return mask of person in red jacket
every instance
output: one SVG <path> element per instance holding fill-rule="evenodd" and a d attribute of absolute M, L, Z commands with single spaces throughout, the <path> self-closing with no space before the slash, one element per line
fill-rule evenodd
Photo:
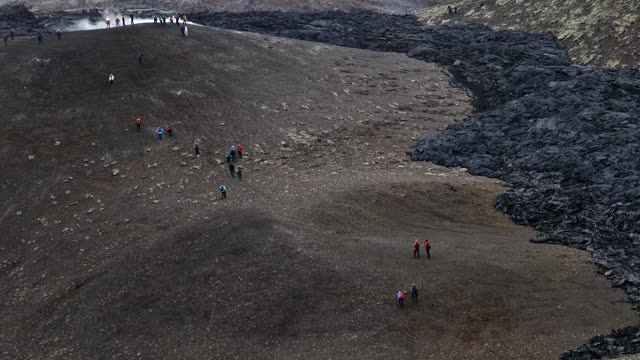
<path fill-rule="evenodd" d="M 171 125 L 167 124 L 165 128 L 165 130 L 170 137 L 172 137 L 173 129 Z"/>
<path fill-rule="evenodd" d="M 430 258 L 430 248 L 431 246 L 428 240 L 425 240 L 423 244 L 425 250 L 427 256 L 429 260 Z"/>
<path fill-rule="evenodd" d="M 399 290 L 396 295 L 397 300 L 400 308 L 403 308 L 404 306 L 404 301 L 405 295 L 403 291 Z"/>
<path fill-rule="evenodd" d="M 420 246 L 419 240 L 416 239 L 413 244 L 413 248 L 414 250 L 413 254 L 414 258 L 419 258 L 420 256 L 419 252 Z"/>
<path fill-rule="evenodd" d="M 135 125 L 137 129 L 137 131 L 140 131 L 141 127 L 141 122 L 142 122 L 140 117 L 138 116 L 135 121 Z"/>
<path fill-rule="evenodd" d="M 243 149 L 242 145 L 238 145 L 237 148 L 238 155 L 239 159 L 242 159 L 244 147 Z"/>

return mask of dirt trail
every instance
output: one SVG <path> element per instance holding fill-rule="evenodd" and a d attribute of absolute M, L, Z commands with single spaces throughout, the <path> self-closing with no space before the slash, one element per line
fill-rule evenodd
<path fill-rule="evenodd" d="M 515 226 L 491 207 L 500 186 L 492 181 L 467 175 L 463 170 L 406 161 L 403 151 L 426 134 L 432 134 L 471 112 L 470 100 L 463 89 L 451 87 L 449 77 L 440 67 L 395 54 L 369 52 L 264 36 L 193 27 L 183 40 L 175 27 L 149 25 L 116 30 L 65 34 L 63 42 L 47 37 L 41 47 L 32 39 L 19 39 L 0 51 L 3 104 L 0 161 L 3 165 L 0 223 L 0 303 L 0 347 L 6 357 L 39 359 L 134 358 L 449 358 L 549 358 L 596 335 L 636 320 L 621 292 L 610 289 L 606 280 L 595 275 L 584 254 L 571 249 L 529 244 L 530 230 Z M 245 180 L 230 179 L 222 151 L 234 142 L 247 148 Z M 399 289 L 407 289 L 413 281 L 422 288 L 422 303 L 398 310 L 392 296 Z M 412 260 L 410 244 L 414 238 L 429 238 L 433 245 L 433 259 Z M 177 136 L 158 141 L 152 132 L 170 121 Z M 219 201 L 218 184 L 229 185 L 229 199 Z M 204 156 L 193 158 L 190 146 L 198 139 Z M 137 114 L 143 116 L 143 132 L 132 129 Z M 106 85 L 109 72 L 117 76 L 114 87 Z M 139 51 L 145 52 L 143 66 L 135 62 Z"/>

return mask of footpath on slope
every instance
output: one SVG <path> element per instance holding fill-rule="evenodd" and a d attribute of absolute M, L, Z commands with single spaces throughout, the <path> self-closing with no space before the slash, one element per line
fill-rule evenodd
<path fill-rule="evenodd" d="M 473 90 L 477 112 L 462 123 L 449 126 L 445 131 L 419 142 L 408 154 L 415 160 L 425 160 L 448 166 L 464 166 L 473 174 L 501 178 L 513 187 L 498 199 L 496 207 L 510 215 L 517 223 L 532 226 L 540 232 L 533 241 L 561 244 L 587 250 L 604 275 L 617 287 L 622 287 L 636 308 L 640 305 L 640 213 L 637 208 L 640 191 L 640 146 L 635 143 L 640 134 L 640 74 L 637 70 L 589 68 L 572 64 L 565 50 L 552 34 L 533 34 L 517 31 L 495 31 L 480 25 L 425 26 L 412 16 L 385 16 L 366 12 L 352 13 L 331 12 L 311 14 L 266 13 L 255 12 L 242 14 L 210 13 L 193 14 L 189 17 L 202 24 L 373 50 L 405 53 L 412 57 L 447 66 L 458 82 Z M 640 326 L 636 325 L 594 338 L 584 346 L 566 353 L 563 358 L 591 358 L 640 352 Z"/>

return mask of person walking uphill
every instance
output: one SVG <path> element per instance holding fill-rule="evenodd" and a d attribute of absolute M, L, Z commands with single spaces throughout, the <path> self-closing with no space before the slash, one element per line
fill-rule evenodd
<path fill-rule="evenodd" d="M 162 140 L 162 135 L 163 137 L 164 132 L 162 128 L 163 127 L 158 127 L 156 131 L 159 140 Z"/>
<path fill-rule="evenodd" d="M 430 250 L 431 246 L 428 240 L 425 240 L 423 244 L 423 245 L 425 249 L 426 254 L 429 260 L 430 258 Z"/>
<path fill-rule="evenodd" d="M 171 137 L 173 136 L 173 129 L 171 125 L 169 124 L 167 124 L 165 128 L 166 133 Z"/>
<path fill-rule="evenodd" d="M 62 34 L 60 30 L 56 30 L 57 38 L 57 40 L 61 40 L 62 38 Z"/>
<path fill-rule="evenodd" d="M 231 157 L 232 162 L 236 162 L 236 149 L 235 145 L 232 145 L 230 149 L 229 153 Z"/>
<path fill-rule="evenodd" d="M 413 257 L 415 258 L 419 258 L 420 256 L 419 252 L 420 248 L 420 245 L 419 240 L 416 239 L 413 244 L 413 250 L 414 248 Z"/>
<path fill-rule="evenodd" d="M 39 33 L 37 35 L 37 39 L 40 46 L 43 42 L 43 37 L 41 33 Z"/>
<path fill-rule="evenodd" d="M 232 178 L 235 178 L 235 166 L 233 162 L 230 162 L 229 165 L 229 170 L 231 174 Z"/>
<path fill-rule="evenodd" d="M 396 295 L 396 298 L 398 302 L 400 308 L 402 308 L 404 307 L 404 303 L 405 293 L 400 290 L 399 290 Z"/>
<path fill-rule="evenodd" d="M 219 189 L 221 193 L 221 199 L 226 199 L 227 188 L 226 187 L 223 183 L 222 185 L 220 185 Z"/>
<path fill-rule="evenodd" d="M 113 74 L 110 74 L 108 78 L 108 81 L 110 85 L 113 85 L 114 83 L 115 78 Z"/>
<path fill-rule="evenodd" d="M 242 159 L 243 155 L 244 147 L 243 149 L 242 145 L 238 145 L 237 148 L 238 158 L 241 159 Z"/>
<path fill-rule="evenodd" d="M 137 117 L 135 120 L 135 125 L 138 132 L 139 132 L 141 128 L 141 124 L 142 122 L 140 117 Z"/>
<path fill-rule="evenodd" d="M 137 60 L 138 58 L 138 63 L 141 64 L 142 64 L 143 58 L 143 54 L 141 51 L 138 55 Z"/>

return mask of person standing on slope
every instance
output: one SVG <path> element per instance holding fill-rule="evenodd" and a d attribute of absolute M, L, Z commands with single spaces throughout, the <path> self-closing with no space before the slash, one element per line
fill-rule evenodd
<path fill-rule="evenodd" d="M 242 166 L 238 166 L 236 171 L 238 179 L 239 180 L 241 181 L 243 176 L 244 171 Z"/>
<path fill-rule="evenodd" d="M 126 24 L 126 15 L 123 15 L 122 20 L 122 25 L 125 26 Z"/>
<path fill-rule="evenodd" d="M 404 307 L 404 303 L 405 293 L 400 290 L 399 290 L 396 295 L 397 300 L 400 308 L 402 308 Z"/>
<path fill-rule="evenodd" d="M 118 16 L 117 15 L 115 19 L 116 27 L 118 27 L 120 23 L 120 17 Z"/>
<path fill-rule="evenodd" d="M 231 174 L 232 178 L 235 178 L 235 166 L 233 162 L 230 162 L 229 165 L 229 170 Z"/>
<path fill-rule="evenodd" d="M 198 142 L 196 141 L 194 144 L 194 153 L 196 157 L 199 157 L 200 155 L 200 151 Z"/>
<path fill-rule="evenodd" d="M 138 132 L 139 132 L 141 128 L 141 124 L 142 122 L 140 117 L 138 116 L 135 120 L 135 125 Z"/>
<path fill-rule="evenodd" d="M 38 33 L 37 36 L 37 38 L 39 45 L 42 45 L 43 41 L 43 37 L 41 33 Z"/>
<path fill-rule="evenodd" d="M 14 40 L 14 36 L 15 34 L 13 29 L 11 29 L 10 32 L 10 36 L 11 40 Z"/>
<path fill-rule="evenodd" d="M 132 26 L 134 23 L 134 15 L 132 14 L 130 14 L 130 22 Z"/>
<path fill-rule="evenodd" d="M 416 239 L 413 244 L 413 250 L 414 248 L 413 256 L 414 258 L 418 258 L 418 260 L 420 256 L 419 252 L 420 246 L 419 240 Z"/>
<path fill-rule="evenodd" d="M 221 193 L 221 199 L 226 199 L 227 188 L 226 187 L 224 184 L 221 184 L 219 188 L 219 190 Z"/>
<path fill-rule="evenodd" d="M 173 129 L 171 125 L 169 124 L 167 124 L 165 128 L 165 130 L 170 137 L 172 137 L 173 131 Z"/>
<path fill-rule="evenodd" d="M 417 287 L 415 283 L 412 284 L 411 293 L 411 299 L 413 303 L 417 303 L 418 301 L 418 291 Z"/>
<path fill-rule="evenodd" d="M 431 246 L 428 240 L 425 240 L 423 244 L 423 245 L 425 249 L 426 254 L 429 260 L 430 258 L 430 250 Z"/>
<path fill-rule="evenodd" d="M 5 34 L 3 37 L 4 42 L 5 46 L 7 46 L 9 37 L 10 36 Z"/>
<path fill-rule="evenodd" d="M 57 40 L 61 40 L 62 38 L 62 34 L 60 30 L 58 30 L 60 29 L 56 30 L 57 38 Z"/>
<path fill-rule="evenodd" d="M 106 28 L 110 28 L 110 24 L 111 22 L 109 17 L 107 17 L 105 21 L 106 21 Z"/>
<path fill-rule="evenodd" d="M 114 83 L 115 78 L 113 74 L 110 74 L 108 78 L 108 81 L 110 85 L 113 85 Z"/>
<path fill-rule="evenodd" d="M 158 127 L 156 131 L 156 132 L 158 136 L 159 140 L 162 140 L 162 135 L 163 137 L 164 132 L 162 128 L 163 127 Z"/>
<path fill-rule="evenodd" d="M 234 162 L 236 162 L 236 149 L 235 145 L 232 145 L 230 149 L 229 153 L 231 157 L 231 161 Z"/>
<path fill-rule="evenodd" d="M 137 60 L 138 58 L 138 62 L 141 66 L 143 59 L 143 54 L 141 51 L 138 55 Z"/>
<path fill-rule="evenodd" d="M 238 158 L 241 159 L 242 159 L 244 150 L 245 149 L 241 146 L 243 145 L 238 145 L 237 148 Z"/>

